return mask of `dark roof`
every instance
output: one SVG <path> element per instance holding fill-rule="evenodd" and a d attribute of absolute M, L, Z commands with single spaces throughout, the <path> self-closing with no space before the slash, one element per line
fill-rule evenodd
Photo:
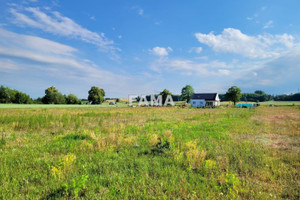
<path fill-rule="evenodd" d="M 217 95 L 217 93 L 194 93 L 191 98 L 192 99 L 200 99 L 211 100 L 215 100 Z"/>

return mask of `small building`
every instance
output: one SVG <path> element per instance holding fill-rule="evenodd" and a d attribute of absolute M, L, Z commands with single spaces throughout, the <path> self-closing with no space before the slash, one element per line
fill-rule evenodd
<path fill-rule="evenodd" d="M 218 93 L 194 93 L 191 98 L 190 103 L 192 107 L 213 107 L 220 106 L 220 99 Z"/>

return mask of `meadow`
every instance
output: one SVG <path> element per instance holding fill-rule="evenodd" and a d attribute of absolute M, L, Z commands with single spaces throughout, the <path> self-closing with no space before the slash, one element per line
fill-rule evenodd
<path fill-rule="evenodd" d="M 244 109 L 225 107 L 210 109 L 201 109 L 170 107 L 106 107 L 96 106 L 42 107 L 29 105 L 29 107 L 0 107 L 0 199 L 146 199 L 299 199 L 300 139 L 300 106 L 259 107 L 254 109 Z"/>

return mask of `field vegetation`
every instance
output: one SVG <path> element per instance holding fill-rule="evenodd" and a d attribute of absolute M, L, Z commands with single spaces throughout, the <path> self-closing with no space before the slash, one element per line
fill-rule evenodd
<path fill-rule="evenodd" d="M 242 109 L 227 107 L 211 109 L 201 109 L 170 107 L 139 107 L 135 108 L 125 107 L 113 107 L 86 106 L 62 107 L 0 108 L 0 199 L 76 199 L 80 198 L 95 199 L 257 199 L 299 199 L 300 137 L 300 106 L 271 107 L 259 107 L 255 109 Z"/>

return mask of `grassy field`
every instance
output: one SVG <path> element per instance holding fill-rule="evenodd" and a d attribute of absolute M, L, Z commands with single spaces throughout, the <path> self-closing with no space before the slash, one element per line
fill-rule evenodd
<path fill-rule="evenodd" d="M 268 106 L 272 104 L 272 105 L 277 106 L 298 106 L 300 105 L 300 101 L 267 101 L 265 102 L 260 102 L 258 103 L 262 106 Z M 232 105 L 232 102 L 224 101 L 220 103 L 224 106 L 228 105 Z M 237 102 L 240 103 L 246 103 L 244 102 Z M 257 103 L 255 102 L 248 102 L 251 103 Z"/>
<path fill-rule="evenodd" d="M 96 108 L 111 107 L 109 108 L 118 107 L 128 107 L 128 103 L 124 101 L 118 103 L 114 105 L 109 105 L 109 102 L 115 102 L 115 100 L 110 100 L 106 102 L 105 102 L 100 105 L 96 105 L 84 104 L 80 105 L 64 104 L 0 104 L 0 109 L 3 108 Z M 267 106 L 271 104 L 278 106 L 300 105 L 300 101 L 269 101 L 265 102 L 260 102 L 260 105 Z M 220 103 L 223 106 L 232 105 L 232 102 L 225 101 Z M 178 106 L 181 106 L 186 103 L 183 101 L 178 101 L 173 103 Z M 139 104 L 136 102 L 132 102 L 133 106 L 137 106 Z"/>
<path fill-rule="evenodd" d="M 210 109 L 198 109 L 170 107 L 166 108 L 92 107 L 76 106 L 72 107 L 41 107 L 11 108 L 0 108 L 0 199 L 76 199 L 80 198 L 93 199 L 281 199 L 299 199 L 300 139 L 300 106 L 270 107 L 259 107 L 255 109 L 222 108 Z"/>
<path fill-rule="evenodd" d="M 128 107 L 128 104 L 122 103 L 118 103 L 114 105 L 109 105 L 109 103 L 107 102 L 105 103 L 100 104 L 102 105 L 98 105 L 82 104 L 83 105 L 75 104 L 0 104 L 0 109 L 3 108 L 47 108 L 45 109 L 52 108 L 95 108 L 112 107 Z"/>
<path fill-rule="evenodd" d="M 300 105 L 300 101 L 269 101 L 265 102 L 260 102 L 261 105 L 271 105 L 269 104 L 278 105 Z"/>

